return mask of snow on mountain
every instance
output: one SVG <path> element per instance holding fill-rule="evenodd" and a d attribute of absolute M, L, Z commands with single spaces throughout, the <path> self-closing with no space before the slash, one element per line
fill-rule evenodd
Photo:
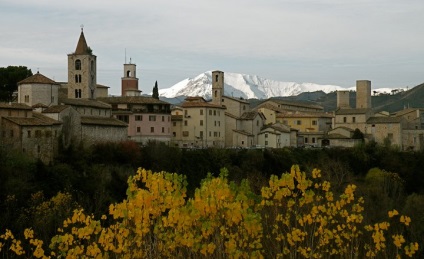
<path fill-rule="evenodd" d="M 236 97 L 264 99 L 277 96 L 292 96 L 297 95 L 303 92 L 309 92 L 322 91 L 326 93 L 338 90 L 350 90 L 350 89 L 332 85 L 322 85 L 311 83 L 281 82 L 262 78 L 255 75 L 247 75 L 235 73 L 229 73 L 225 72 L 224 77 L 224 95 Z M 182 81 L 169 88 L 159 90 L 159 95 L 162 97 L 173 98 L 179 96 L 201 96 L 207 99 L 211 99 L 212 87 L 212 71 L 208 71 L 193 78 L 189 78 Z"/>

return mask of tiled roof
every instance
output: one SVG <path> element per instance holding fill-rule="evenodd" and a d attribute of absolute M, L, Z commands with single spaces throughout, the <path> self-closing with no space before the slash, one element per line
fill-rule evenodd
<path fill-rule="evenodd" d="M 48 108 L 48 106 L 42 103 L 39 103 L 32 105 L 32 108 Z"/>
<path fill-rule="evenodd" d="M 335 111 L 335 114 L 338 115 L 346 115 L 361 114 L 365 114 L 370 111 L 371 111 L 371 109 L 365 108 L 357 108 L 353 109 L 339 109 Z"/>
<path fill-rule="evenodd" d="M 62 124 L 62 122 L 55 120 L 42 114 L 37 112 L 33 112 L 32 114 L 34 118 L 36 118 L 45 122 L 53 125 L 57 125 Z"/>
<path fill-rule="evenodd" d="M 237 98 L 226 96 L 225 95 L 222 97 L 226 98 L 242 103 L 248 104 L 250 103 L 246 100 L 241 98 Z"/>
<path fill-rule="evenodd" d="M 96 98 L 99 100 L 106 103 L 113 104 L 170 104 L 168 103 L 155 98 L 142 96 L 120 96 L 118 97 L 108 97 Z"/>
<path fill-rule="evenodd" d="M 29 106 L 25 104 L 17 103 L 10 103 L 0 102 L 0 109 L 15 109 L 32 110 L 32 107 Z"/>
<path fill-rule="evenodd" d="M 332 133 L 334 134 L 330 134 L 326 137 L 329 139 L 350 139 L 352 138 L 336 133 Z"/>
<path fill-rule="evenodd" d="M 126 123 L 114 118 L 108 117 L 88 116 L 82 116 L 81 119 L 81 124 L 90 125 L 99 125 L 108 126 L 127 127 L 128 125 Z"/>
<path fill-rule="evenodd" d="M 367 120 L 367 124 L 378 124 L 383 123 L 381 124 L 392 123 L 399 123 L 401 122 L 403 118 L 401 117 L 371 117 Z"/>
<path fill-rule="evenodd" d="M 290 131 L 290 127 L 289 127 L 285 125 L 283 125 L 279 123 L 275 123 L 270 125 L 265 125 L 262 130 L 264 130 L 269 128 L 282 132 L 289 133 Z"/>
<path fill-rule="evenodd" d="M 310 108 L 323 110 L 323 107 L 314 103 L 305 101 L 297 101 L 285 100 L 281 100 L 273 98 L 271 98 L 263 102 L 262 103 L 262 104 L 267 102 L 270 101 L 283 105 L 297 106 L 300 107 Z"/>
<path fill-rule="evenodd" d="M 208 102 L 201 102 L 187 101 L 180 105 L 184 108 L 191 108 L 198 107 L 213 108 L 226 109 L 225 107 L 218 105 L 213 104 Z"/>
<path fill-rule="evenodd" d="M 332 118 L 333 116 L 332 114 L 321 112 L 289 112 L 285 111 L 283 112 L 277 113 L 276 116 L 278 118 Z"/>
<path fill-rule="evenodd" d="M 69 105 L 53 105 L 55 106 L 51 106 L 44 110 L 43 109 L 43 113 L 59 113 L 64 110 L 70 107 Z"/>
<path fill-rule="evenodd" d="M 56 82 L 37 72 L 37 73 L 23 80 L 18 82 L 18 85 L 25 84 L 54 84 L 59 85 Z"/>
<path fill-rule="evenodd" d="M 55 123 L 49 122 L 35 117 L 31 117 L 27 118 L 23 117 L 4 117 L 3 119 L 9 120 L 10 121 L 18 125 L 23 126 L 51 126 L 57 124 Z"/>
<path fill-rule="evenodd" d="M 74 53 L 76 55 L 80 55 L 89 54 L 88 48 L 89 50 L 89 48 L 86 41 L 85 37 L 83 33 L 83 31 L 82 30 L 77 44 L 77 45 L 76 49 Z"/>
<path fill-rule="evenodd" d="M 77 106 L 83 106 L 87 107 L 100 108 L 109 109 L 112 107 L 108 104 L 100 101 L 89 99 L 65 99 L 61 101 L 61 102 L 66 105 Z"/>
<path fill-rule="evenodd" d="M 244 112 L 240 118 L 240 119 L 245 120 L 253 120 L 258 114 L 258 112 L 256 111 L 251 111 L 249 112 Z"/>
<path fill-rule="evenodd" d="M 254 136 L 254 135 L 246 131 L 242 130 L 237 130 L 233 129 L 234 132 L 244 135 L 249 136 Z"/>

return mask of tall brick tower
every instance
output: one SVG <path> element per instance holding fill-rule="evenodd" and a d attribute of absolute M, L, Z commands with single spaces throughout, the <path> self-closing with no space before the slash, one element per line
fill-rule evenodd
<path fill-rule="evenodd" d="M 121 95 L 124 96 L 139 96 L 141 91 L 138 88 L 138 83 L 139 79 L 136 76 L 136 64 L 132 64 L 130 58 L 130 62 L 128 64 L 124 64 L 124 75 L 121 79 Z"/>
<path fill-rule="evenodd" d="M 83 31 L 83 28 L 81 28 L 81 33 L 77 45 L 75 52 L 68 54 L 68 98 L 77 98 L 96 99 L 96 91 L 97 79 L 96 70 L 97 66 L 96 61 L 96 56 L 92 54 L 92 50 L 87 44 Z"/>

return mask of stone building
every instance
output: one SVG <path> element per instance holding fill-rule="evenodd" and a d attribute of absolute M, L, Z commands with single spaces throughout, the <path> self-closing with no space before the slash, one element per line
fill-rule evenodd
<path fill-rule="evenodd" d="M 38 104 L 43 104 L 47 107 L 51 105 L 58 105 L 59 94 L 58 92 L 59 88 L 59 84 L 52 80 L 37 72 L 37 73 L 19 82 L 18 83 L 18 98 L 17 102 L 25 104 L 32 106 Z"/>

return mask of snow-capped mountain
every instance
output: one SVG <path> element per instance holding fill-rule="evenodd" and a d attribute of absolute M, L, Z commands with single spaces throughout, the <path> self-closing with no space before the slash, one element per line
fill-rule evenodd
<path fill-rule="evenodd" d="M 292 96 L 297 95 L 303 92 L 309 92 L 322 91 L 326 93 L 338 90 L 351 90 L 349 89 L 333 85 L 322 85 L 311 83 L 281 82 L 267 79 L 256 76 L 225 72 L 224 77 L 224 95 L 228 96 L 248 98 L 265 99 L 278 96 Z M 169 88 L 159 90 L 159 94 L 161 97 L 172 98 L 179 96 L 201 96 L 207 99 L 211 99 L 212 87 L 212 74 L 210 70 L 193 78 L 189 78 L 182 81 Z"/>

